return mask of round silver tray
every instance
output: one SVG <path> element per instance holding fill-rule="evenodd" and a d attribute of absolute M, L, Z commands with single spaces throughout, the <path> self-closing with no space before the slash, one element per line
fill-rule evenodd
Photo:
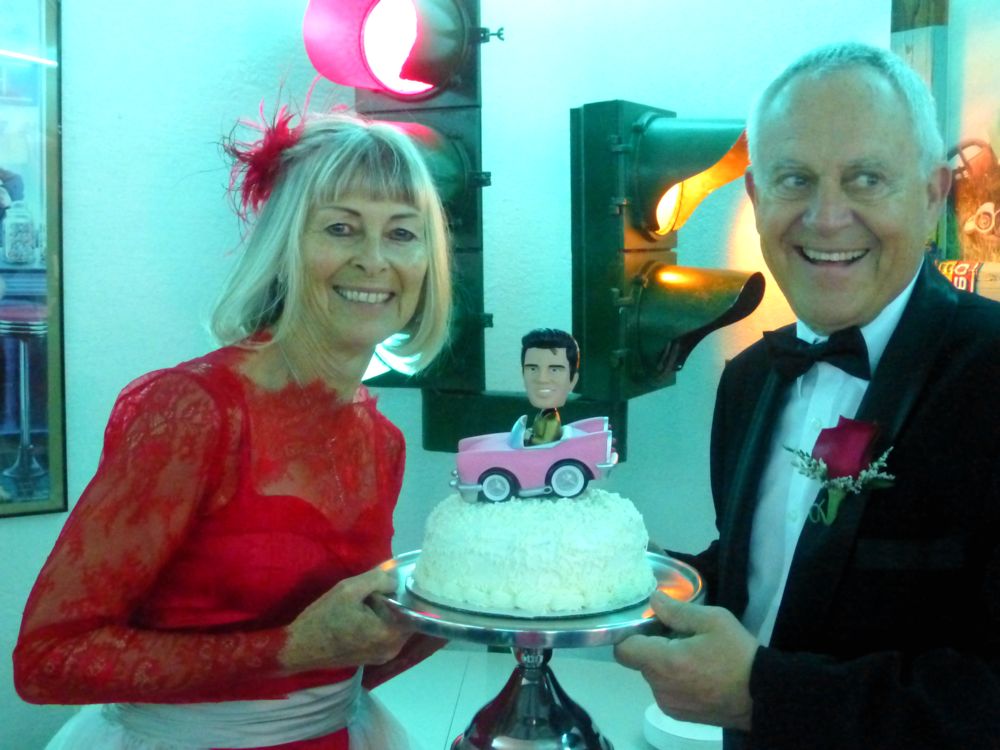
<path fill-rule="evenodd" d="M 389 606 L 422 633 L 442 638 L 462 640 L 489 645 L 529 648 L 577 647 L 612 645 L 633 634 L 654 634 L 663 630 L 646 600 L 633 606 L 602 613 L 552 618 L 526 618 L 477 613 L 443 606 L 418 597 L 406 586 L 421 552 L 417 550 L 399 556 L 383 564 L 382 568 L 397 575 L 397 588 L 394 594 L 384 597 Z M 658 589 L 677 599 L 698 603 L 703 599 L 704 589 L 701 576 L 692 566 L 664 555 L 646 552 L 657 582 Z"/>

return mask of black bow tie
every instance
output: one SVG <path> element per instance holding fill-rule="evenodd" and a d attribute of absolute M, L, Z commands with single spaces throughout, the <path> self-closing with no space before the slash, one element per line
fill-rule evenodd
<path fill-rule="evenodd" d="M 825 342 L 811 345 L 789 333 L 767 332 L 763 334 L 765 344 L 775 369 L 784 379 L 793 380 L 806 372 L 818 361 L 825 361 L 843 370 L 848 374 L 867 380 L 871 379 L 867 347 L 860 330 L 856 325 L 833 333 Z"/>

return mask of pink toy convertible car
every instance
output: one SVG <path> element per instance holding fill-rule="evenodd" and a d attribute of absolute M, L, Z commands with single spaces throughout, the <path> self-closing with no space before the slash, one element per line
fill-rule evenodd
<path fill-rule="evenodd" d="M 459 442 L 454 480 L 450 483 L 468 500 L 481 499 L 492 502 L 502 502 L 515 495 L 527 497 L 553 494 L 562 497 L 574 497 L 583 492 L 590 480 L 606 476 L 619 460 L 612 446 L 612 436 L 606 417 L 595 417 L 576 421 L 563 426 L 562 436 L 558 441 L 532 446 L 524 446 L 527 417 L 521 416 L 510 431 L 465 438 Z"/>

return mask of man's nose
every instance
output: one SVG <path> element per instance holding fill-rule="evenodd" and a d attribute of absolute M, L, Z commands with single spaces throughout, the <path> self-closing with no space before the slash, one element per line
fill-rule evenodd
<path fill-rule="evenodd" d="M 804 221 L 807 226 L 822 233 L 829 233 L 837 230 L 853 222 L 853 211 L 849 200 L 839 185 L 828 185 L 820 183 L 811 198 L 804 216 Z"/>

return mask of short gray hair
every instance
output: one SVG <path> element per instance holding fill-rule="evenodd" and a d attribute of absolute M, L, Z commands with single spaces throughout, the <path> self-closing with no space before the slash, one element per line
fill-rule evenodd
<path fill-rule="evenodd" d="M 927 175 L 939 164 L 945 160 L 945 148 L 938 122 L 934 98 L 925 82 L 902 58 L 886 49 L 855 42 L 841 42 L 820 47 L 805 54 L 784 70 L 763 92 L 752 109 L 747 125 L 748 143 L 752 162 L 759 145 L 760 122 L 765 111 L 785 86 L 800 75 L 822 75 L 854 67 L 866 67 L 882 75 L 900 95 L 909 114 L 921 166 Z"/>

